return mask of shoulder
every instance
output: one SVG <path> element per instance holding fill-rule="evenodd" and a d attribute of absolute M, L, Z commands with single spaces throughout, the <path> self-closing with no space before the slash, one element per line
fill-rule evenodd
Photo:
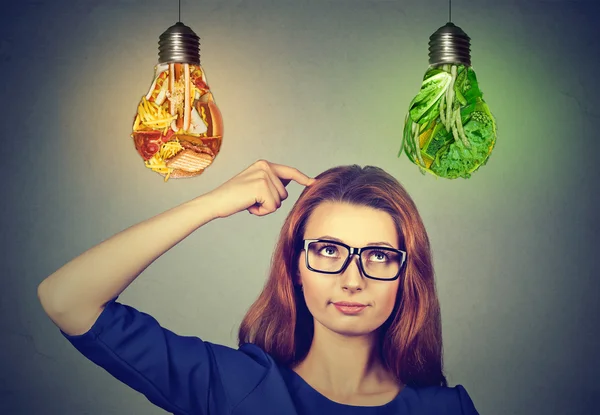
<path fill-rule="evenodd" d="M 260 347 L 254 344 L 248 343 L 243 344 L 237 349 L 222 345 L 209 342 L 205 342 L 214 361 L 217 362 L 219 373 L 224 374 L 231 373 L 238 374 L 242 373 L 246 374 L 255 373 L 259 376 L 267 371 L 276 367 L 274 359 Z"/>
<path fill-rule="evenodd" d="M 473 403 L 465 388 L 461 385 L 457 385 L 453 387 L 434 386 L 422 387 L 407 387 L 407 398 L 410 398 L 421 406 L 427 408 L 431 413 L 442 414 L 450 414 L 479 415 Z"/>
<path fill-rule="evenodd" d="M 212 388 L 214 396 L 221 396 L 228 403 L 227 407 L 231 409 L 240 407 L 255 408 L 262 407 L 266 401 L 273 405 L 284 405 L 280 402 L 285 401 L 285 381 L 282 376 L 281 369 L 273 357 L 257 345 L 250 343 L 246 343 L 235 349 L 222 345 L 206 342 L 213 364 L 211 370 L 211 377 L 213 381 Z"/>
<path fill-rule="evenodd" d="M 271 356 L 256 345 L 244 344 L 239 349 L 204 341 L 198 337 L 179 335 L 161 326 L 157 319 L 130 306 L 117 302 L 115 298 L 107 303 L 103 311 L 88 332 L 78 335 L 69 335 L 61 331 L 64 337 L 86 357 L 132 388 L 142 393 L 152 402 L 170 412 L 208 412 L 207 405 L 213 408 L 229 408 L 243 400 L 271 373 L 278 370 Z"/>
<path fill-rule="evenodd" d="M 271 356 L 258 346 L 250 343 L 243 344 L 237 349 L 223 345 L 210 342 L 205 342 L 209 362 L 212 362 L 210 369 L 210 377 L 217 382 L 212 386 L 226 395 L 229 402 L 236 403 L 241 401 L 261 384 L 274 372 L 278 372 L 279 368 Z"/>

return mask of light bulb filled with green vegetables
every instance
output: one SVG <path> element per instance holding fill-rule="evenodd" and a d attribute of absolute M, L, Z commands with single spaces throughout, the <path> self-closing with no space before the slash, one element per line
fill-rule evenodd
<path fill-rule="evenodd" d="M 417 165 L 423 174 L 430 173 L 435 176 L 449 179 L 470 178 L 472 173 L 487 163 L 496 142 L 497 130 L 496 122 L 488 106 L 483 99 L 483 95 L 470 59 L 470 39 L 462 29 L 450 22 L 438 30 L 430 37 L 429 48 L 429 66 L 424 76 L 420 91 L 411 102 L 407 113 L 398 158 L 404 151 L 413 164 Z"/>

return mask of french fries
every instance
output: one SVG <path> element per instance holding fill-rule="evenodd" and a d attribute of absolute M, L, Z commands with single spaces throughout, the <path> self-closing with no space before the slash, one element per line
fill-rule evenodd
<path fill-rule="evenodd" d="M 157 105 L 153 102 L 148 101 L 144 95 L 138 107 L 138 113 L 134 125 L 134 131 L 137 131 L 140 127 L 142 125 L 155 130 L 164 130 L 165 134 L 172 121 L 176 119 L 177 115 L 172 116 L 163 108 Z"/>
<path fill-rule="evenodd" d="M 161 149 L 151 158 L 145 162 L 146 167 L 150 168 L 154 171 L 162 174 L 166 174 L 165 178 L 165 182 L 167 181 L 170 175 L 170 174 L 175 170 L 166 166 L 165 160 L 173 156 L 183 149 L 181 145 L 178 140 L 173 140 L 162 144 Z"/>

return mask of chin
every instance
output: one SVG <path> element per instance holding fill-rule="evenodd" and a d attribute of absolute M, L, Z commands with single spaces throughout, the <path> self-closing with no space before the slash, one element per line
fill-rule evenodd
<path fill-rule="evenodd" d="M 345 331 L 336 331 L 337 334 L 348 337 L 359 337 L 370 336 L 374 333 L 371 331 L 364 331 L 352 330 L 349 330 Z"/>
<path fill-rule="evenodd" d="M 346 336 L 354 337 L 371 335 L 377 330 L 378 326 L 374 325 L 360 324 L 356 321 L 350 321 L 346 322 L 327 322 L 330 324 L 323 324 L 326 328 L 338 334 Z"/>

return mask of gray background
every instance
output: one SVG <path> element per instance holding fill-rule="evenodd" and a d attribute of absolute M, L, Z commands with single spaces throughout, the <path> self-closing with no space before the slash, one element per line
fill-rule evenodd
<path fill-rule="evenodd" d="M 177 20 L 177 2 L 132 0 L 74 1 L 4 1 L 0 10 L 0 112 L 2 116 L 2 170 L 0 330 L 0 413 L 18 414 L 161 414 L 161 410 L 78 354 L 44 314 L 36 298 L 36 287 L 43 279 L 73 257 L 123 229 L 214 188 L 259 158 L 292 165 L 313 176 L 332 166 L 351 163 L 379 165 L 402 181 L 417 203 L 431 238 L 443 318 L 446 373 L 451 385 L 464 384 L 482 414 L 595 414 L 599 392 L 597 276 L 599 231 L 597 174 L 599 105 L 598 47 L 600 11 L 597 1 L 453 1 L 453 21 L 472 37 L 473 66 L 499 126 L 499 140 L 488 164 L 468 180 L 450 181 L 422 175 L 405 157 L 396 158 L 405 113 L 427 67 L 427 38 L 448 20 L 445 1 L 183 1 L 183 20 L 202 37 L 202 64 L 226 125 L 222 151 L 212 166 L 198 178 L 167 182 L 144 167 L 128 136 L 137 104 L 150 85 L 157 56 L 158 35 Z M 260 219 L 244 213 L 208 224 L 155 262 L 122 296 L 120 300 L 148 313 L 175 332 L 234 346 L 238 324 L 264 283 L 277 234 L 300 188 L 292 183 L 289 199 L 277 213 Z"/>

